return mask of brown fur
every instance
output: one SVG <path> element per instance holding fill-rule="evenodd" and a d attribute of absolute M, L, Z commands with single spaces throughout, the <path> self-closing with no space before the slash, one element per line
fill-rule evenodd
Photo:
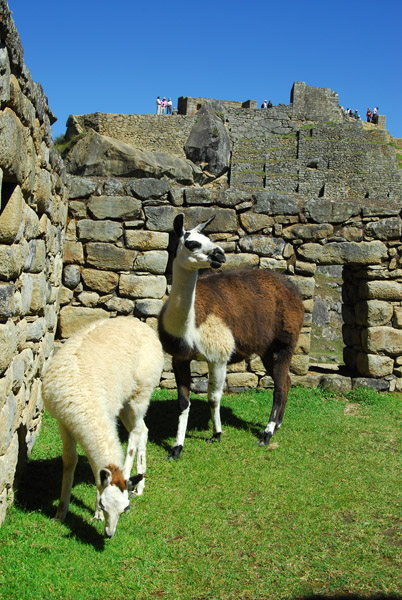
<path fill-rule="evenodd" d="M 218 273 L 208 273 L 200 277 L 197 282 L 195 303 L 196 325 L 200 326 L 212 312 L 227 324 L 233 335 L 236 343 L 235 350 L 239 360 L 254 353 L 262 356 L 272 343 L 290 345 L 292 351 L 296 345 L 304 317 L 304 308 L 297 288 L 284 276 L 268 270 L 253 270 L 241 269 L 234 271 L 225 271 Z"/>
<path fill-rule="evenodd" d="M 112 478 L 111 485 L 115 485 L 122 491 L 126 490 L 127 488 L 126 482 L 124 478 L 123 474 L 119 467 L 115 465 L 108 465 L 107 468 L 111 471 L 112 475 Z"/>

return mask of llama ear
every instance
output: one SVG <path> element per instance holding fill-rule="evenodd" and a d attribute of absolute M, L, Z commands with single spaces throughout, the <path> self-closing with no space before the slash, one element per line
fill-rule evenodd
<path fill-rule="evenodd" d="M 184 233 L 184 225 L 183 227 L 184 221 L 184 215 L 185 214 L 181 213 L 175 217 L 173 224 L 174 228 L 174 230 L 178 238 L 180 238 Z"/>
<path fill-rule="evenodd" d="M 208 225 L 211 222 L 215 219 L 215 215 L 212 215 L 209 219 L 202 223 L 198 225 L 195 229 L 197 232 L 201 233 Z"/>
<path fill-rule="evenodd" d="M 110 470 L 106 468 L 104 468 L 100 470 L 100 479 L 102 487 L 105 488 L 111 483 L 112 479 L 112 474 Z"/>
<path fill-rule="evenodd" d="M 126 483 L 128 491 L 132 491 L 136 486 L 144 477 L 144 475 L 142 474 L 138 474 L 126 480 Z"/>

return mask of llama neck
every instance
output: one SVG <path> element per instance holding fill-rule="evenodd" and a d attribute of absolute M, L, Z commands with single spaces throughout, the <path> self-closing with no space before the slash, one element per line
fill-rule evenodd
<path fill-rule="evenodd" d="M 168 333 L 177 337 L 185 337 L 194 326 L 195 322 L 195 291 L 198 274 L 198 270 L 190 270 L 184 269 L 174 261 L 173 266 L 173 275 L 171 291 L 169 298 L 167 302 L 163 322 L 165 328 Z"/>
<path fill-rule="evenodd" d="M 111 422 L 107 419 L 103 419 L 97 414 L 96 425 L 89 431 L 87 427 L 84 435 L 80 436 L 80 432 L 76 432 L 77 438 L 85 453 L 91 465 L 96 481 L 98 478 L 99 470 L 111 464 L 115 465 L 122 468 L 124 459 L 122 448 L 118 438 L 117 427 L 114 421 Z"/>

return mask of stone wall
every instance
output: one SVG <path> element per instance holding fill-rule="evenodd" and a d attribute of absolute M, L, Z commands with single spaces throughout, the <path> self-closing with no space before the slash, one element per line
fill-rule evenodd
<path fill-rule="evenodd" d="M 341 384 L 347 388 L 363 383 L 391 390 L 402 389 L 401 367 L 402 359 L 402 239 L 401 203 L 389 201 L 340 202 L 323 198 L 296 198 L 286 194 L 266 191 L 249 192 L 237 189 L 217 189 L 173 187 L 165 180 L 143 179 L 127 181 L 110 178 L 94 180 L 72 177 L 70 185 L 70 207 L 63 278 L 64 285 L 60 321 L 60 337 L 68 337 L 83 323 L 93 318 L 133 313 L 155 327 L 158 313 L 169 289 L 173 240 L 170 236 L 175 215 L 184 211 L 186 228 L 190 228 L 214 213 L 216 217 L 210 227 L 211 238 L 221 244 L 227 255 L 226 268 L 268 268 L 285 273 L 295 281 L 301 292 L 306 310 L 305 323 L 292 364 L 292 381 L 302 385 L 319 385 L 323 376 L 309 372 L 309 351 L 315 284 L 314 275 L 318 265 L 343 265 L 343 330 L 345 363 L 351 369 Z M 258 358 L 235 365 L 227 375 L 228 390 L 250 387 L 270 387 L 273 383 L 266 375 Z M 206 391 L 206 364 L 193 363 L 194 390 Z M 175 387 L 168 358 L 160 386 Z M 379 385 L 366 379 L 382 380 Z"/>
<path fill-rule="evenodd" d="M 41 411 L 40 384 L 43 368 L 53 349 L 58 313 L 58 290 L 61 282 L 64 233 L 67 214 L 67 196 L 64 181 L 64 167 L 59 155 L 54 150 L 50 125 L 54 120 L 41 86 L 33 81 L 24 63 L 21 44 L 5 0 L 0 0 L 0 191 L 1 195 L 0 214 L 0 525 L 4 518 L 7 507 L 12 500 L 15 474 L 32 448 L 40 423 Z"/>
<path fill-rule="evenodd" d="M 178 98 L 178 111 L 180 115 L 189 115 L 194 114 L 202 107 L 201 106 L 212 99 L 207 98 L 195 97 L 182 97 L 184 96 Z M 243 102 L 223 100 L 218 101 L 226 108 L 246 108 L 257 109 L 257 102 L 254 100 L 248 100 Z"/>

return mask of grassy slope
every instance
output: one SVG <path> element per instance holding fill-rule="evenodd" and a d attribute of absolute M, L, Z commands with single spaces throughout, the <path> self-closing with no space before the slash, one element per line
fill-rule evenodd
<path fill-rule="evenodd" d="M 165 461 L 166 453 L 174 438 L 177 413 L 173 392 L 157 392 L 149 412 L 148 476 L 144 497 L 132 499 L 132 510 L 121 517 L 115 538 L 104 541 L 102 523 L 90 523 L 95 492 L 86 458 L 80 458 L 69 516 L 65 524 L 52 521 L 61 478 L 60 443 L 55 422 L 46 417 L 15 506 L 11 508 L 0 532 L 0 599 L 50 598 L 111 600 L 120 598 L 185 600 L 302 598 L 310 594 L 322 595 L 342 591 L 366 596 L 373 592 L 402 593 L 402 505 L 400 439 L 402 397 L 397 394 L 382 396 L 367 391 L 346 400 L 329 396 L 318 390 L 292 389 L 283 427 L 275 436 L 270 449 L 257 447 L 256 436 L 266 423 L 272 396 L 264 391 L 225 397 L 222 412 L 224 435 L 221 445 L 205 444 L 208 427 L 208 407 L 204 399 L 193 399 L 188 439 L 179 462 Z"/>

